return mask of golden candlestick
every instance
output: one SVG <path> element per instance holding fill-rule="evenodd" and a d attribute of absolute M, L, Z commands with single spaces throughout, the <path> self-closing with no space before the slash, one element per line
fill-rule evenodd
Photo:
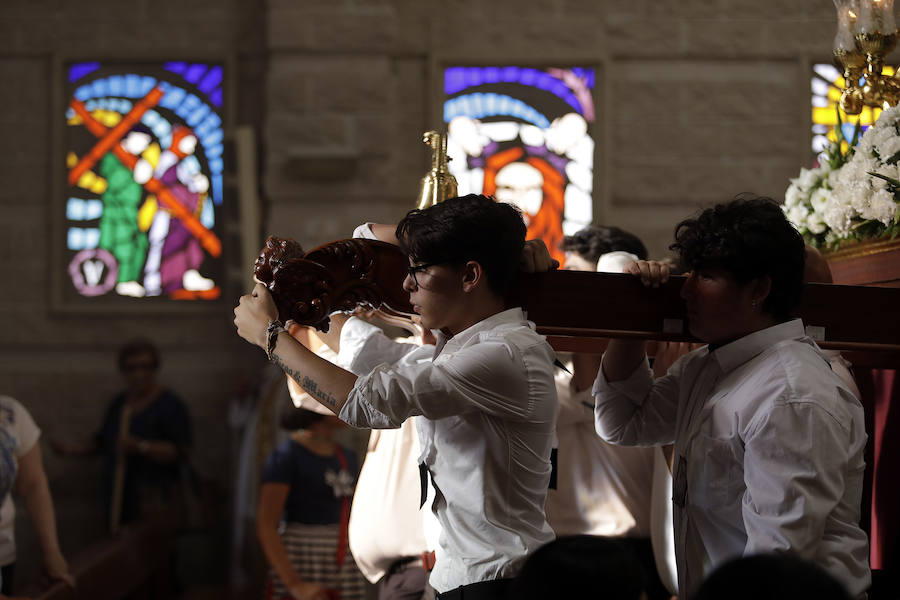
<path fill-rule="evenodd" d="M 423 142 L 432 148 L 432 169 L 421 181 L 417 208 L 423 209 L 441 202 L 449 198 L 457 196 L 457 179 L 449 172 L 448 165 L 449 159 L 447 155 L 447 135 L 435 131 L 429 131 L 423 134 Z"/>
<path fill-rule="evenodd" d="M 834 43 L 834 58 L 843 69 L 845 85 L 840 101 L 840 107 L 848 115 L 860 114 L 864 106 L 885 109 L 900 103 L 900 83 L 895 77 L 882 75 L 884 59 L 896 46 L 898 32 L 893 12 L 893 0 L 835 0 L 838 19 L 838 29 Z M 860 79 L 864 79 L 864 84 L 860 86 Z"/>

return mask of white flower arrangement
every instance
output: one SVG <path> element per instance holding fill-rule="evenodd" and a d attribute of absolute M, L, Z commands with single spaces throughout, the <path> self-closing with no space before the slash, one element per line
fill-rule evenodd
<path fill-rule="evenodd" d="M 876 123 L 865 132 L 854 150 L 854 144 L 859 136 L 859 124 L 853 141 L 845 152 L 838 143 L 830 146 L 822 156 L 822 164 L 814 169 L 802 169 L 799 177 L 792 179 L 785 195 L 784 210 L 788 218 L 811 245 L 836 249 L 842 241 L 889 237 L 894 238 L 900 233 L 900 205 L 897 201 L 900 189 L 900 107 L 894 107 L 882 112 Z M 837 132 L 839 141 L 842 136 L 838 119 Z"/>

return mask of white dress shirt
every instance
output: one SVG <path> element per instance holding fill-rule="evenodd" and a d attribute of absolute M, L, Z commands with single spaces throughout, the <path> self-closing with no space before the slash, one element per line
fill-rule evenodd
<path fill-rule="evenodd" d="M 419 448 L 415 425 L 416 418 L 410 418 L 398 429 L 372 430 L 367 452 L 357 483 L 349 521 L 349 547 L 360 571 L 372 583 L 376 583 L 394 562 L 402 558 L 415 557 L 429 550 L 424 532 L 423 519 L 427 509 L 419 505 L 420 481 L 417 463 Z"/>
<path fill-rule="evenodd" d="M 572 388 L 572 376 L 561 369 L 555 374 L 559 406 L 557 427 L 558 449 L 557 472 L 557 488 L 549 490 L 546 505 L 547 519 L 557 536 L 584 534 L 611 537 L 620 536 L 650 538 L 650 512 L 655 448 L 639 448 L 612 445 L 600 438 L 595 431 L 592 400 L 589 389 L 577 391 Z M 573 370 L 570 362 L 566 368 Z"/>
<path fill-rule="evenodd" d="M 832 371 L 820 350 L 805 334 L 799 318 L 753 333 L 710 352 L 705 346 L 679 359 L 665 376 L 653 381 L 647 362 L 624 381 L 608 382 L 601 369 L 594 387 L 597 432 L 610 442 L 631 445 L 675 444 L 674 501 L 676 549 L 680 597 L 688 597 L 711 570 L 731 558 L 763 552 L 787 552 L 817 563 L 846 586 L 852 595 L 862 595 L 870 583 L 867 536 L 859 527 L 866 436 L 862 406 L 850 390 Z"/>
<path fill-rule="evenodd" d="M 441 593 L 475 582 L 515 576 L 527 555 L 555 538 L 543 511 L 550 475 L 550 455 L 555 435 L 557 401 L 553 378 L 555 354 L 544 338 L 536 333 L 519 307 L 495 314 L 448 339 L 440 335 L 437 346 L 404 346 L 397 350 L 403 361 L 392 363 L 384 357 L 384 335 L 378 328 L 353 317 L 342 327 L 339 363 L 353 373 L 370 372 L 359 377 L 338 417 L 357 427 L 396 428 L 410 416 L 421 415 L 417 422 L 422 462 L 427 466 L 436 493 L 432 508 L 441 526 L 430 584 Z"/>

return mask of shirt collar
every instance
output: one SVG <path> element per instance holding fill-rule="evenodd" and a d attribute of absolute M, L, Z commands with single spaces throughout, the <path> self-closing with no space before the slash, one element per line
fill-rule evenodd
<path fill-rule="evenodd" d="M 443 332 L 438 332 L 438 338 L 434 355 L 434 359 L 441 353 L 448 342 L 452 341 L 455 348 L 459 348 L 472 338 L 476 336 L 481 332 L 490 330 L 502 324 L 513 323 L 519 324 L 527 322 L 530 327 L 534 329 L 534 325 L 528 322 L 521 307 L 515 307 L 494 314 L 478 322 L 466 329 L 450 337 L 446 336 Z"/>
<path fill-rule="evenodd" d="M 794 319 L 752 333 L 716 349 L 711 354 L 717 362 L 723 373 L 727 373 L 738 367 L 765 350 L 780 342 L 791 339 L 805 338 L 805 330 L 801 319 Z"/>

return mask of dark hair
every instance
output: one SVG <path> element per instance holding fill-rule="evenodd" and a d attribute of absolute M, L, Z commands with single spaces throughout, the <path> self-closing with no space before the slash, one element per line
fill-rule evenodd
<path fill-rule="evenodd" d="M 522 600 L 553 598 L 602 598 L 610 600 L 638 600 L 645 589 L 645 583 L 642 567 L 632 547 L 622 540 L 586 535 L 563 536 L 543 546 L 528 557 L 520 573 L 511 586 L 507 597 Z"/>
<path fill-rule="evenodd" d="M 416 262 L 427 263 L 463 263 L 470 260 L 478 262 L 484 270 L 490 289 L 500 296 L 504 293 L 518 270 L 527 231 L 520 212 L 510 204 L 497 202 L 483 195 L 470 194 L 462 197 L 451 198 L 425 209 L 413 209 L 401 220 L 396 229 L 396 234 L 402 250 Z"/>
<path fill-rule="evenodd" d="M 288 407 L 284 408 L 279 419 L 279 423 L 282 428 L 289 431 L 294 431 L 308 428 L 315 423 L 323 419 L 327 416 L 310 410 L 295 407 L 292 402 Z"/>
<path fill-rule="evenodd" d="M 765 275 L 771 277 L 771 290 L 763 305 L 763 309 L 779 320 L 786 319 L 799 302 L 801 296 L 805 257 L 805 247 L 802 237 L 786 218 L 780 206 L 770 198 L 751 195 L 739 195 L 733 200 L 702 211 L 698 217 L 684 220 L 676 226 L 674 243 L 669 247 L 680 255 L 681 263 L 686 269 L 721 268 L 728 272 L 741 284 Z"/>
<path fill-rule="evenodd" d="M 125 343 L 118 351 L 117 363 L 120 371 L 124 370 L 126 362 L 132 357 L 142 355 L 148 355 L 152 357 L 154 370 L 158 368 L 160 364 L 160 357 L 157 347 L 148 339 L 138 338 Z"/>
<path fill-rule="evenodd" d="M 717 568 L 698 588 L 691 600 L 717 600 L 723 598 L 734 600 L 757 600 L 763 598 L 770 600 L 794 600 L 808 598 L 819 600 L 850 600 L 850 596 L 844 587 L 827 572 L 817 565 L 795 556 L 782 554 L 763 554 L 735 559 Z"/>
<path fill-rule="evenodd" d="M 601 255 L 616 251 L 625 251 L 635 255 L 642 260 L 646 260 L 648 255 L 646 248 L 640 239 L 635 235 L 616 227 L 606 226 L 596 226 L 590 225 L 569 236 L 565 236 L 559 247 L 565 252 L 574 252 L 590 262 L 597 262 Z"/>

